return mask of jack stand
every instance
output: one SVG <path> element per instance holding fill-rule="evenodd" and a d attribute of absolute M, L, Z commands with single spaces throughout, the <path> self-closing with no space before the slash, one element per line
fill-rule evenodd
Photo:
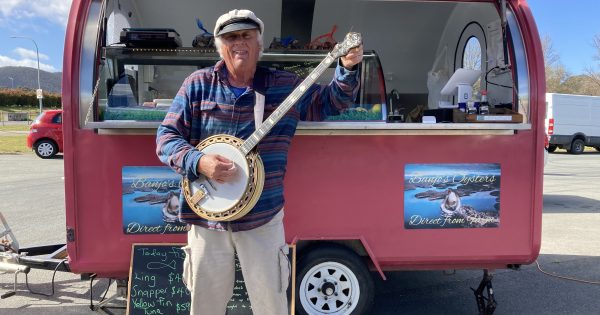
<path fill-rule="evenodd" d="M 14 281 L 13 290 L 1 295 L 0 299 L 4 299 L 12 296 L 16 294 L 17 277 L 19 273 L 23 273 L 28 274 L 30 270 L 29 266 L 22 265 L 18 263 L 19 259 L 18 251 L 19 249 L 19 245 L 14 234 L 9 226 L 2 213 L 0 211 L 0 222 L 2 225 L 3 230 L 0 230 L 0 246 L 4 247 L 0 252 L 0 271 L 5 272 L 10 272 L 14 273 Z"/>
<path fill-rule="evenodd" d="M 486 269 L 484 269 L 484 274 L 482 279 L 477 289 L 470 288 L 474 291 L 475 295 L 479 313 L 479 315 L 492 315 L 497 305 L 494 295 L 492 285 L 493 274 Z M 483 290 L 487 290 L 487 299 L 483 294 Z"/>
<path fill-rule="evenodd" d="M 17 277 L 19 273 L 23 273 L 28 274 L 30 270 L 30 267 L 11 263 L 0 262 L 0 271 L 10 271 L 14 272 L 14 281 L 13 290 L 3 294 L 0 297 L 0 299 L 4 299 L 12 296 L 16 294 L 17 290 L 16 288 L 17 282 Z"/>
<path fill-rule="evenodd" d="M 114 315 L 109 309 L 126 309 L 126 301 L 120 298 L 126 298 L 127 295 L 128 281 L 127 279 L 116 279 L 117 292 L 110 297 L 100 302 L 96 305 L 91 306 L 92 310 L 100 314 L 107 315 Z M 117 305 L 107 305 L 114 301 L 117 302 Z M 91 282 L 96 277 L 92 276 Z M 110 287 L 106 289 L 108 290 Z"/>

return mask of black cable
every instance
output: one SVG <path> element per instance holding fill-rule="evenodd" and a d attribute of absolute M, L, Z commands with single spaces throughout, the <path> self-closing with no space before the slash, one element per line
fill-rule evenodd
<path fill-rule="evenodd" d="M 500 69 L 501 68 L 497 66 L 495 67 L 486 72 L 485 77 L 485 81 L 489 84 L 501 87 L 512 89 L 513 87 L 514 86 L 509 86 L 496 83 L 492 82 L 488 80 L 488 76 L 490 72 L 496 69 Z"/>
<path fill-rule="evenodd" d="M 50 297 L 54 295 L 54 282 L 56 273 L 58 269 L 61 265 L 64 265 L 67 260 L 68 259 L 63 259 L 55 268 L 53 274 L 51 284 L 51 292 L 52 293 L 48 294 L 41 292 L 36 292 L 31 289 L 28 282 L 28 273 L 25 273 L 26 286 L 29 292 L 33 294 L 45 296 Z"/>
<path fill-rule="evenodd" d="M 97 275 L 96 274 L 92 274 L 90 277 L 90 303 L 89 308 L 94 311 L 96 310 L 96 309 L 93 303 L 93 282 Z M 107 294 L 112 283 L 112 279 L 109 278 L 108 286 L 107 286 L 101 299 L 98 303 L 100 303 L 105 300 L 105 298 Z"/>
<path fill-rule="evenodd" d="M 96 275 L 97 274 L 92 274 L 90 277 L 90 304 L 89 306 L 90 310 L 94 311 L 93 298 L 93 280 L 95 279 Z"/>
<path fill-rule="evenodd" d="M 98 302 L 100 303 L 105 300 L 105 298 L 107 294 L 112 283 L 112 279 L 109 278 L 108 286 L 107 287 L 100 301 Z"/>

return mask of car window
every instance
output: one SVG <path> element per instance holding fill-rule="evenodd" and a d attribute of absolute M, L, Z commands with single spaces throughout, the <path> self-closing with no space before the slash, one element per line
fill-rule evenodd
<path fill-rule="evenodd" d="M 62 113 L 59 113 L 53 117 L 52 122 L 53 123 L 58 124 L 62 123 Z"/>

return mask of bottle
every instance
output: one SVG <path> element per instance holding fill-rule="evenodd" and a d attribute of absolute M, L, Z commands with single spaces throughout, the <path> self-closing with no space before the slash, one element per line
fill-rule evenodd
<path fill-rule="evenodd" d="M 477 108 L 475 106 L 475 102 L 473 101 L 468 101 L 467 104 L 467 114 L 477 114 Z"/>
<path fill-rule="evenodd" d="M 486 90 L 482 90 L 481 93 L 481 98 L 478 111 L 480 115 L 485 115 L 489 114 L 489 103 L 487 99 L 487 92 Z"/>
<path fill-rule="evenodd" d="M 472 94 L 471 98 L 467 101 L 466 112 L 468 114 L 477 114 L 476 99 L 477 99 L 476 94 Z"/>

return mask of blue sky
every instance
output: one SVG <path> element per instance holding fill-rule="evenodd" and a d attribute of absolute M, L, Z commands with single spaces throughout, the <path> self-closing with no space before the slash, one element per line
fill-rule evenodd
<path fill-rule="evenodd" d="M 61 71 L 65 29 L 71 0 L 0 0 L 0 66 L 37 66 L 35 47 L 32 41 L 24 39 L 11 39 L 10 36 L 28 36 L 37 42 L 39 48 L 41 69 L 54 72 Z M 541 36 L 548 35 L 552 40 L 554 49 L 569 72 L 574 75 L 583 73 L 586 66 L 599 64 L 593 58 L 596 52 L 592 45 L 592 39 L 595 34 L 600 34 L 600 24 L 597 17 L 600 13 L 600 0 L 528 0 L 540 32 Z"/>
<path fill-rule="evenodd" d="M 551 38 L 554 50 L 560 56 L 560 60 L 571 74 L 575 75 L 584 73 L 586 66 L 592 66 L 600 64 L 593 59 L 597 52 L 592 45 L 593 36 L 600 33 L 600 24 L 598 18 L 600 14 L 600 0 L 572 0 L 568 1 L 560 0 L 527 0 L 528 3 L 533 13 L 541 37 L 547 35 Z"/>
<path fill-rule="evenodd" d="M 34 42 L 27 39 L 13 39 L 9 36 L 27 36 L 37 43 L 39 49 L 40 63 L 40 68 L 47 71 L 56 72 L 62 71 L 62 61 L 65 31 L 71 0 L 0 0 L 0 66 L 22 66 L 37 67 L 37 60 Z"/>

